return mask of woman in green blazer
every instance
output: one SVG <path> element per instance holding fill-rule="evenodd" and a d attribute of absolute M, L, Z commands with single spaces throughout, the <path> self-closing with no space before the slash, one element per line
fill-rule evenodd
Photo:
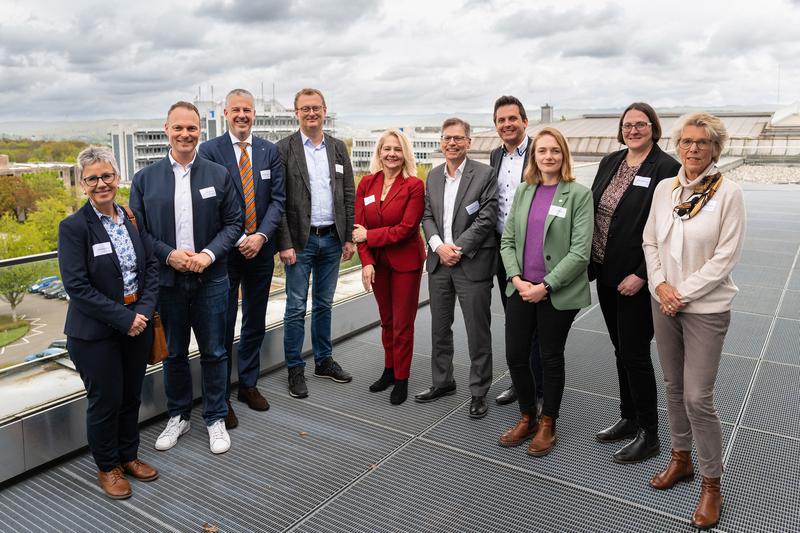
<path fill-rule="evenodd" d="M 524 174 L 525 182 L 517 189 L 501 240 L 500 251 L 508 278 L 505 337 L 507 361 L 514 387 L 518 394 L 522 419 L 499 438 L 500 446 L 518 446 L 533 436 L 528 449 L 528 455 L 541 456 L 550 453 L 556 441 L 555 426 L 564 389 L 564 348 L 571 325 L 580 308 L 590 305 L 590 295 L 587 271 L 590 255 L 594 220 L 592 194 L 588 188 L 575 182 L 571 169 L 570 153 L 566 139 L 556 128 L 543 128 L 534 138 L 529 161 Z M 529 357 L 532 339 L 538 331 L 543 369 L 543 384 L 535 383 L 529 369 Z M 541 419 L 536 420 L 536 386 L 543 386 L 544 400 Z"/>

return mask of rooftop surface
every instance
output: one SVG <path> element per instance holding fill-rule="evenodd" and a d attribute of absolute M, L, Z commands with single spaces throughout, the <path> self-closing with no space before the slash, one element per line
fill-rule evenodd
<path fill-rule="evenodd" d="M 699 495 L 699 479 L 665 492 L 651 490 L 646 481 L 668 461 L 670 448 L 661 374 L 654 343 L 653 358 L 659 384 L 661 455 L 639 465 L 615 465 L 609 458 L 619 445 L 595 443 L 592 434 L 616 420 L 619 400 L 613 353 L 595 297 L 593 305 L 581 312 L 570 334 L 566 352 L 566 390 L 558 427 L 559 443 L 547 458 L 528 457 L 524 447 L 508 449 L 496 445 L 497 437 L 518 419 L 518 405 L 491 406 L 486 419 L 468 419 L 468 362 L 465 331 L 459 314 L 455 326 L 457 394 L 430 404 L 389 405 L 388 392 L 371 394 L 367 386 L 382 373 L 383 360 L 379 329 L 373 328 L 335 345 L 335 357 L 354 375 L 353 383 L 342 385 L 309 377 L 310 397 L 299 401 L 288 396 L 284 369 L 261 377 L 260 387 L 273 405 L 267 413 L 256 413 L 234 401 L 241 426 L 231 432 L 233 447 L 223 456 L 211 456 L 197 407 L 192 428 L 171 451 L 160 453 L 151 448 L 164 420 L 142 427 L 140 457 L 160 469 L 161 479 L 149 484 L 133 482 L 134 497 L 118 503 L 104 498 L 94 478 L 95 466 L 88 452 L 80 453 L 4 488 L 0 494 L 0 529 L 6 531 L 201 532 L 205 523 L 223 532 L 268 531 L 328 532 L 690 531 L 689 518 Z M 723 423 L 724 444 L 723 513 L 718 532 L 800 532 L 800 294 L 800 186 L 745 186 L 749 227 L 743 256 L 733 275 L 741 293 L 736 297 L 717 382 L 716 404 Z M 410 394 L 430 385 L 430 315 L 424 306 L 417 317 Z M 503 317 L 498 298 L 493 299 L 494 382 L 489 397 L 493 397 L 510 384 L 504 360 Z"/>

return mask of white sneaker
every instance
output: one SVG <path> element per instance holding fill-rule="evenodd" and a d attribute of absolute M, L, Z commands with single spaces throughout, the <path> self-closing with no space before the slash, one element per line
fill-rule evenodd
<path fill-rule="evenodd" d="M 207 427 L 209 435 L 210 449 L 212 453 L 217 454 L 225 453 L 230 449 L 231 443 L 229 435 L 225 427 L 224 418 L 216 421 Z"/>
<path fill-rule="evenodd" d="M 182 420 L 179 414 L 170 418 L 165 429 L 164 429 L 155 442 L 155 449 L 161 451 L 165 451 L 170 449 L 176 445 L 179 437 L 189 431 L 191 426 L 189 420 Z"/>

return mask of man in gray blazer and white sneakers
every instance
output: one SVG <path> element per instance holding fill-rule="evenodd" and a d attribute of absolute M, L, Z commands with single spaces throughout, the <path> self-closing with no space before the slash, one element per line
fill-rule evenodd
<path fill-rule="evenodd" d="M 469 414 L 472 418 L 481 418 L 487 414 L 486 395 L 492 379 L 491 306 L 492 278 L 496 271 L 497 247 L 495 228 L 497 219 L 496 174 L 490 166 L 466 158 L 471 141 L 469 123 L 457 118 L 449 118 L 442 125 L 441 149 L 447 162 L 431 170 L 427 179 L 425 208 L 422 224 L 430 249 L 426 263 L 432 320 L 432 387 L 414 397 L 417 402 L 426 403 L 456 392 L 452 360 L 454 352 L 452 326 L 457 296 L 465 322 L 470 360 L 470 389 L 472 397 Z"/>

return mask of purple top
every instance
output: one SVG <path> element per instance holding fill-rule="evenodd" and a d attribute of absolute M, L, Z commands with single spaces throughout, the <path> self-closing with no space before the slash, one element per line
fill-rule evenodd
<path fill-rule="evenodd" d="M 558 185 L 538 185 L 529 212 L 523 259 L 523 279 L 533 283 L 542 283 L 547 272 L 544 261 L 543 244 L 545 222 Z"/>

